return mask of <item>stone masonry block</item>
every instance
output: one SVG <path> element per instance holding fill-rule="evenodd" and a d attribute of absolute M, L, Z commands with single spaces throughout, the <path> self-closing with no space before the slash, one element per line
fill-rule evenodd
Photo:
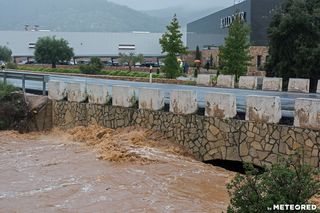
<path fill-rule="evenodd" d="M 102 104 L 102 105 L 106 104 L 110 101 L 111 97 L 111 95 L 108 89 L 108 86 L 106 85 L 89 84 L 87 85 L 87 89 L 88 99 L 89 103 L 96 104 Z"/>
<path fill-rule="evenodd" d="M 318 80 L 317 89 L 317 93 L 320 93 L 320 80 Z"/>
<path fill-rule="evenodd" d="M 50 80 L 48 83 L 48 95 L 49 99 L 60 101 L 65 99 L 67 96 L 67 84 L 65 82 L 57 81 Z"/>
<path fill-rule="evenodd" d="M 156 110 L 161 110 L 164 106 L 164 94 L 161 90 L 157 89 L 145 88 L 140 88 L 139 91 L 139 109 Z"/>
<path fill-rule="evenodd" d="M 235 96 L 231 94 L 214 93 L 210 93 L 206 95 L 205 99 L 206 103 L 205 114 L 206 116 L 215 117 L 223 119 L 231 118 L 235 117 L 237 113 L 236 102 L 236 98 Z"/>
<path fill-rule="evenodd" d="M 282 78 L 274 78 L 266 77 L 264 78 L 263 79 L 262 90 L 269 91 L 282 91 L 282 80 L 283 82 Z"/>
<path fill-rule="evenodd" d="M 197 85 L 212 86 L 212 78 L 216 75 L 212 74 L 198 74 L 197 79 Z"/>
<path fill-rule="evenodd" d="M 219 75 L 217 81 L 217 87 L 228 88 L 234 88 L 235 82 L 235 76 L 233 75 Z"/>
<path fill-rule="evenodd" d="M 116 85 L 112 86 L 112 105 L 115 106 L 128 107 L 132 107 L 136 104 L 137 98 L 137 96 L 135 88 L 127 86 L 119 86 Z"/>
<path fill-rule="evenodd" d="M 87 100 L 87 97 L 86 84 L 82 83 L 68 83 L 67 89 L 68 91 L 68 101 L 75 102 L 83 102 Z"/>
<path fill-rule="evenodd" d="M 194 91 L 182 90 L 175 90 L 171 92 L 170 97 L 170 112 L 172 112 L 176 114 L 192 114 L 196 112 L 198 108 L 197 105 L 197 95 Z"/>
<path fill-rule="evenodd" d="M 246 101 L 246 120 L 249 121 L 268 123 L 275 123 L 273 124 L 279 123 L 280 120 L 282 116 L 281 111 L 281 102 L 280 97 L 264 96 L 247 96 Z"/>
<path fill-rule="evenodd" d="M 308 79 L 302 79 L 294 78 L 290 78 L 289 81 L 288 88 L 288 92 L 294 92 L 309 93 L 310 84 L 310 80 Z"/>
<path fill-rule="evenodd" d="M 311 99 L 298 98 L 295 102 L 295 111 L 294 126 L 304 128 L 308 128 L 318 130 L 320 130 L 320 100 L 318 99 Z"/>
<path fill-rule="evenodd" d="M 253 76 L 241 76 L 239 80 L 239 88 L 242 89 L 249 89 L 253 90 L 257 89 L 257 77 Z"/>

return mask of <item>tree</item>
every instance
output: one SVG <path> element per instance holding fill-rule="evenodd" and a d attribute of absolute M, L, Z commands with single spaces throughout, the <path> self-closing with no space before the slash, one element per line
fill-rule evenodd
<path fill-rule="evenodd" d="M 164 60 L 164 64 L 165 64 L 164 68 L 167 79 L 168 78 L 172 79 L 178 77 L 181 73 L 180 66 L 176 57 L 177 56 L 169 54 L 171 55 L 167 55 Z"/>
<path fill-rule="evenodd" d="M 197 45 L 195 55 L 195 60 L 200 60 L 201 62 L 202 56 L 202 55 L 199 49 L 199 45 L 198 47 Z"/>
<path fill-rule="evenodd" d="M 132 66 L 133 66 L 138 62 L 142 63 L 144 60 L 144 56 L 141 54 L 136 55 L 133 53 L 126 54 L 124 53 L 120 53 L 119 55 L 120 59 L 120 63 L 127 63 L 129 68 L 129 72 L 130 71 L 132 70 Z"/>
<path fill-rule="evenodd" d="M 251 57 L 249 51 L 250 44 L 248 38 L 250 30 L 248 26 L 243 22 L 239 16 L 236 16 L 234 20 L 229 29 L 229 34 L 225 40 L 225 44 L 219 47 L 219 55 L 220 69 L 221 73 L 226 74 L 230 74 L 235 75 L 237 82 L 241 75 L 243 75 L 247 72 L 247 68 L 250 64 Z"/>
<path fill-rule="evenodd" d="M 37 62 L 44 63 L 48 63 L 52 65 L 52 68 L 56 68 L 56 64 L 65 62 L 70 61 L 73 56 L 74 56 L 73 50 L 74 49 L 68 46 L 68 42 L 64 39 L 57 39 L 54 37 L 42 37 L 38 39 L 38 40 L 35 47 L 35 58 Z"/>
<path fill-rule="evenodd" d="M 165 63 L 163 69 L 166 74 L 166 77 L 170 78 L 174 78 L 178 77 L 181 73 L 180 67 L 177 58 L 178 55 L 183 54 L 187 52 L 186 48 L 183 43 L 182 38 L 183 35 L 180 30 L 180 26 L 177 18 L 175 14 L 171 22 L 167 27 L 167 31 L 163 34 L 159 41 L 162 47 L 162 53 L 166 53 L 167 54 L 164 61 Z"/>
<path fill-rule="evenodd" d="M 196 47 L 195 58 L 195 65 L 196 69 L 194 71 L 194 77 L 197 78 L 198 74 L 200 71 L 201 64 L 202 58 L 202 54 L 200 50 L 199 51 L 199 46 Z"/>
<path fill-rule="evenodd" d="M 246 175 L 237 175 L 227 186 L 231 199 L 228 209 L 228 213 L 257 213 L 268 212 L 267 209 L 273 207 L 273 205 L 288 204 L 300 205 L 310 203 L 310 199 L 315 195 L 319 195 L 320 189 L 320 183 L 317 179 L 319 178 L 319 170 L 303 164 L 293 161 L 289 159 L 274 165 L 263 173 L 259 174 L 252 166 L 246 166 L 247 170 Z M 296 212 L 305 212 L 303 211 L 293 211 Z"/>
<path fill-rule="evenodd" d="M 269 57 L 266 68 L 268 76 L 278 76 L 283 78 L 286 86 L 289 78 L 309 78 L 311 81 L 310 87 L 311 91 L 316 91 L 317 80 L 320 79 L 320 59 L 320 0 L 286 0 L 282 6 L 275 12 L 268 31 L 268 36 L 270 40 Z"/>
<path fill-rule="evenodd" d="M 12 52 L 8 47 L 4 46 L 0 46 L 0 59 L 1 61 L 10 62 L 12 58 Z"/>
<path fill-rule="evenodd" d="M 213 67 L 214 65 L 214 61 L 212 53 L 211 52 L 210 59 L 210 67 Z"/>
<path fill-rule="evenodd" d="M 80 68 L 81 73 L 86 74 L 96 74 L 101 71 L 101 70 L 103 67 L 103 65 L 100 59 L 101 58 L 96 57 L 92 57 L 91 59 L 90 57 L 90 61 L 88 65 L 81 65 Z"/>

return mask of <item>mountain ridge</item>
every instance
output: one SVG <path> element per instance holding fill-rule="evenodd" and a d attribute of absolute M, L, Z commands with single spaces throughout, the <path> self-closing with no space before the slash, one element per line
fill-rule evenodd
<path fill-rule="evenodd" d="M 165 21 L 161 18 L 153 17 L 145 13 L 131 9 L 131 8 L 113 3 L 106 0 L 96 0 L 81 2 L 74 0 L 57 0 L 53 1 L 47 0 L 32 0 L 24 1 L 22 5 L 20 0 L 2 0 L 1 7 L 0 20 L 5 20 L 0 22 L 0 30 L 23 30 L 25 25 L 39 25 L 40 29 L 44 29 L 54 31 L 95 32 L 124 32 L 139 31 L 162 32 L 165 30 Z"/>

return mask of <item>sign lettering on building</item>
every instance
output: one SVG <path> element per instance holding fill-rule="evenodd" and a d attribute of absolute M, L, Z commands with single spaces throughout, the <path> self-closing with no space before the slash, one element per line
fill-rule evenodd
<path fill-rule="evenodd" d="M 247 21 L 246 12 L 238 12 L 230 16 L 225 17 L 221 19 L 221 27 L 222 29 L 230 27 L 230 26 L 236 18 L 236 17 L 240 17 L 240 21 L 241 20 L 245 22 Z"/>

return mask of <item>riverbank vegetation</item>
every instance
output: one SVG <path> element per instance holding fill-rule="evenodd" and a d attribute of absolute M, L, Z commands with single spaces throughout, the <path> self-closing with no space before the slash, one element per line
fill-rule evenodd
<path fill-rule="evenodd" d="M 20 117 L 24 117 L 27 108 L 24 100 L 20 98 L 15 94 L 13 93 L 17 90 L 13 85 L 7 84 L 3 83 L 5 82 L 0 82 L 0 130 L 11 128 L 16 121 L 19 120 Z"/>
<path fill-rule="evenodd" d="M 245 175 L 238 174 L 227 186 L 231 199 L 229 208 L 228 209 L 228 213 L 259 213 L 266 212 L 275 205 L 284 205 L 288 204 L 301 205 L 311 204 L 311 199 L 315 196 L 320 196 L 320 191 L 319 170 L 301 163 L 299 160 L 294 161 L 290 159 L 288 160 L 284 160 L 278 164 L 275 164 L 265 170 L 265 172 L 261 174 L 253 166 L 247 165 L 246 168 L 247 171 Z M 293 212 L 306 212 L 298 210 Z M 320 211 L 312 211 L 316 213 Z"/>
<path fill-rule="evenodd" d="M 4 101 L 9 97 L 12 92 L 16 91 L 16 89 L 13 85 L 9 84 L 5 84 L 4 82 L 0 81 L 0 101 Z"/>

